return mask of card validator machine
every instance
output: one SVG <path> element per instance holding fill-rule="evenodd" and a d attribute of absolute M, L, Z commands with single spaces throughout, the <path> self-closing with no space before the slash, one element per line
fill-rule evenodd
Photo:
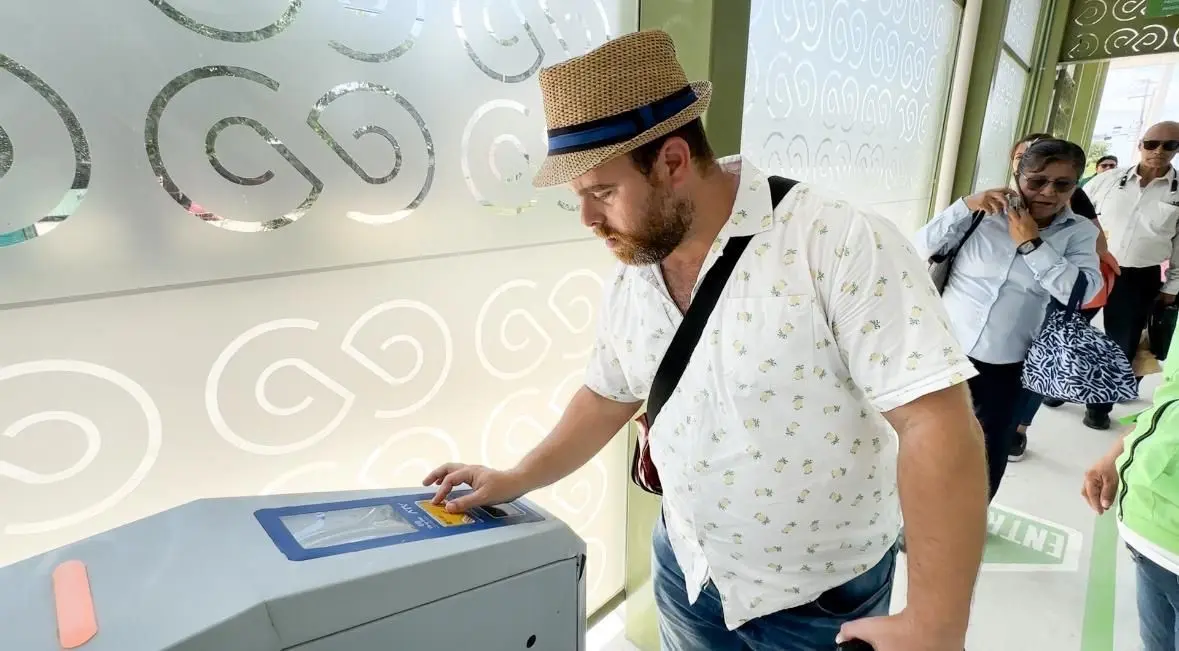
<path fill-rule="evenodd" d="M 524 499 L 455 515 L 429 503 L 432 493 L 417 491 L 368 491 L 199 500 L 0 569 L 0 648 L 16 651 L 48 651 L 71 648 L 93 651 L 450 651 L 454 649 L 584 651 L 585 637 L 585 544 L 569 527 Z"/>

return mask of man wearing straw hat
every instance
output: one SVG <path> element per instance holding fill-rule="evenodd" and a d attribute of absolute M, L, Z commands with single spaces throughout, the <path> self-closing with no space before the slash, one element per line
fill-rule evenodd
<path fill-rule="evenodd" d="M 878 651 L 957 651 L 963 647 L 971 598 L 984 542 L 987 487 L 981 437 L 963 382 L 975 373 L 955 341 L 925 266 L 892 223 L 870 211 L 764 174 L 739 156 L 715 161 L 699 120 L 712 96 L 709 82 L 687 82 L 669 37 L 661 31 L 629 34 L 540 73 L 550 150 L 534 181 L 539 186 L 569 184 L 582 198 L 582 220 L 622 262 L 606 290 L 598 335 L 584 383 L 549 436 L 511 470 L 453 463 L 434 470 L 424 483 L 440 485 L 435 500 L 453 512 L 503 502 L 558 481 L 591 459 L 648 401 L 646 449 L 635 480 L 653 492 L 661 483 L 663 515 L 653 535 L 653 578 L 663 648 L 672 651 L 830 651 L 840 639 L 866 640 Z M 907 523 L 908 605 L 888 616 L 901 508 Z M 462 483 L 473 490 L 456 497 L 449 491 Z"/>

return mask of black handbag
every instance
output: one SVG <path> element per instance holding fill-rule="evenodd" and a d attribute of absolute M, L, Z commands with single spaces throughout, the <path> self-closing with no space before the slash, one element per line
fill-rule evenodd
<path fill-rule="evenodd" d="M 712 312 L 738 261 L 753 236 L 743 236 L 730 238 L 721 255 L 703 279 L 670 343 L 668 348 L 657 369 L 648 397 L 646 411 L 635 419 L 641 430 L 632 459 L 631 476 L 633 482 L 644 491 L 657 495 L 662 495 L 661 481 L 650 453 L 649 434 L 657 416 L 679 382 Z M 772 176 L 768 180 L 774 209 L 798 182 L 782 177 Z"/>
<path fill-rule="evenodd" d="M 1161 303 L 1156 303 L 1149 320 L 1147 333 L 1150 351 L 1159 362 L 1166 360 L 1179 314 L 1179 304 L 1165 305 Z"/>

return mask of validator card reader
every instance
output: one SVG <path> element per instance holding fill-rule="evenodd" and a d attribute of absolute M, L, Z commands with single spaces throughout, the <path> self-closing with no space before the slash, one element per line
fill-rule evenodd
<path fill-rule="evenodd" d="M 585 651 L 585 544 L 567 525 L 524 499 L 454 515 L 430 503 L 433 493 L 417 489 L 200 499 L 0 569 L 0 648 L 15 651 L 163 651 L 453 651 L 457 649 L 563 651 Z"/>

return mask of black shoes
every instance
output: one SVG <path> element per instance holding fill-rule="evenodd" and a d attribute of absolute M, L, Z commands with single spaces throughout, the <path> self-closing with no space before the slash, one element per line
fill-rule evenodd
<path fill-rule="evenodd" d="M 1052 398 L 1043 398 L 1042 404 L 1050 408 L 1057 408 L 1063 405 L 1064 401 Z"/>
<path fill-rule="evenodd" d="M 1087 427 L 1096 430 L 1108 430 L 1111 426 L 1111 420 L 1109 414 L 1097 413 L 1088 409 L 1082 423 Z"/>
<path fill-rule="evenodd" d="M 1026 454 L 1027 440 L 1027 436 L 1026 432 L 1020 432 L 1016 431 L 1008 456 L 1009 462 L 1017 462 L 1023 460 Z"/>

